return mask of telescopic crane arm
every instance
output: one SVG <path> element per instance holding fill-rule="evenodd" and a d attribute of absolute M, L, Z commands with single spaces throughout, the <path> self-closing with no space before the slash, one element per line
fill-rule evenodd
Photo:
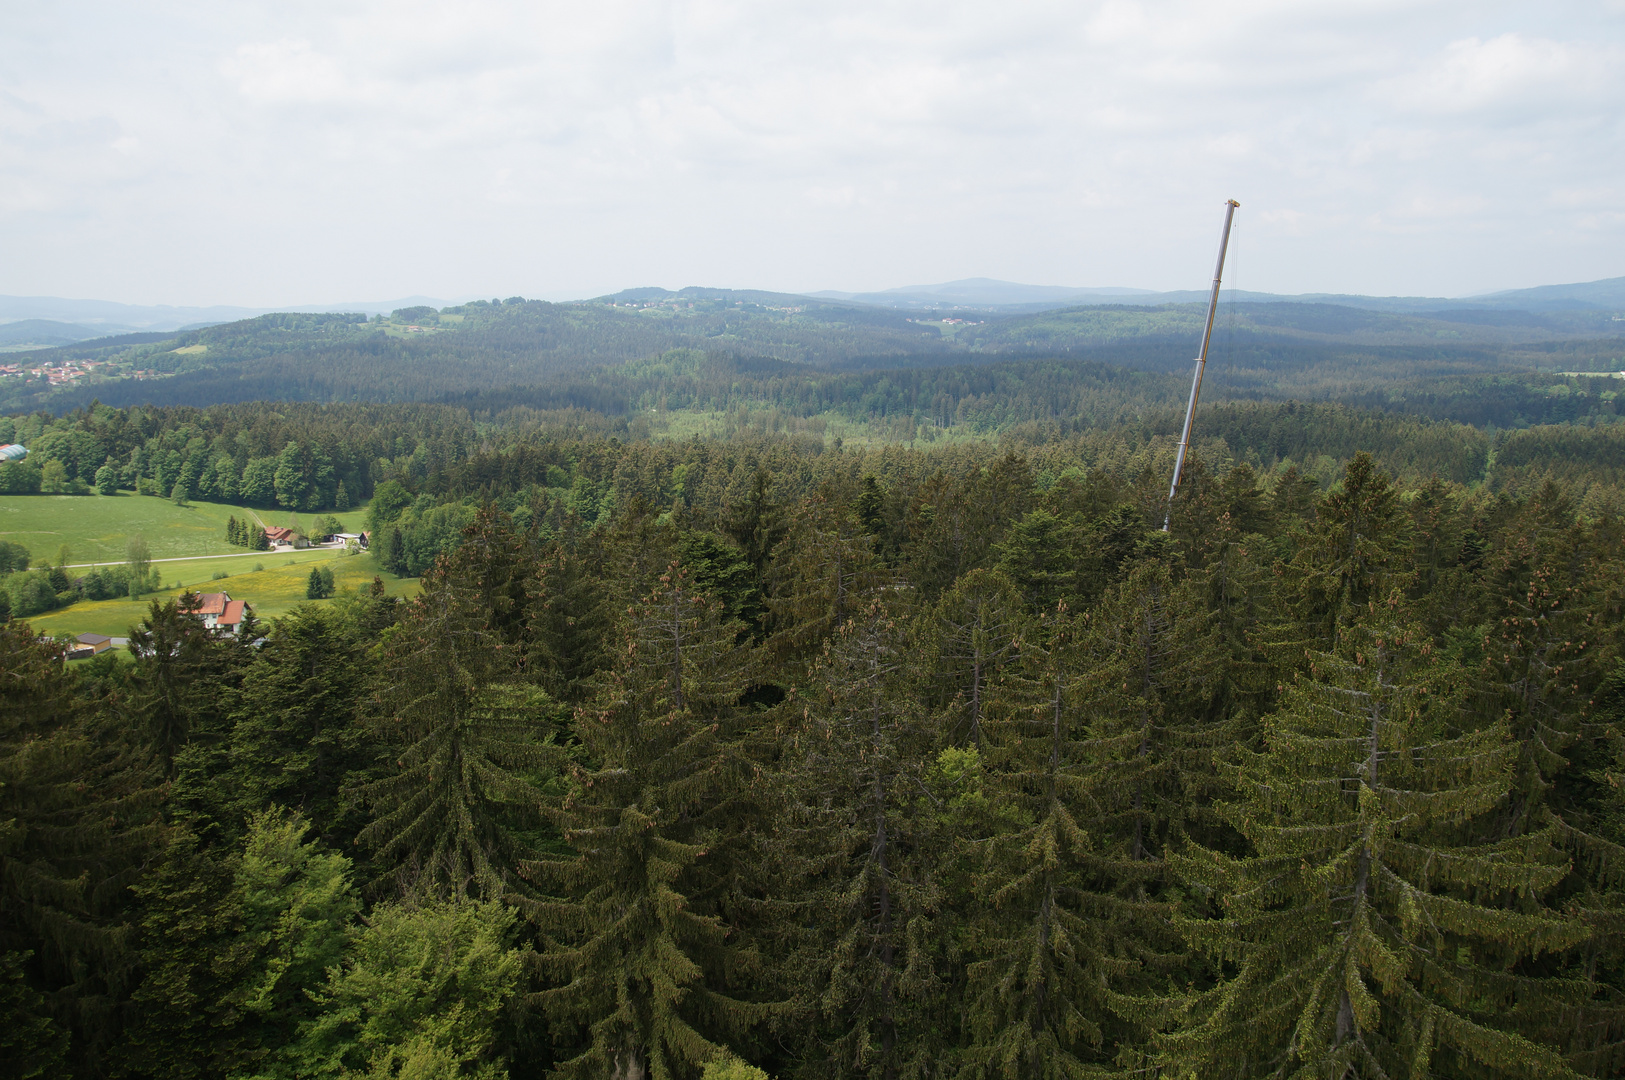
<path fill-rule="evenodd" d="M 1194 415 L 1197 404 L 1218 303 L 1226 253 L 1235 210 L 1240 206 L 1236 200 L 1227 200 L 1226 208 L 1217 260 L 1199 354 L 1195 361 L 1192 386 L 1170 487 L 1162 532 L 1169 531 L 1172 505 L 1180 480 L 1191 437 Z"/>

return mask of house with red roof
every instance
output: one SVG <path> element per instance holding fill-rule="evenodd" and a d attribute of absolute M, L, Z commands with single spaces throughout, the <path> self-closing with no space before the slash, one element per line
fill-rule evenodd
<path fill-rule="evenodd" d="M 233 635 L 237 634 L 241 628 L 243 622 L 250 610 L 249 605 L 244 600 L 228 600 L 222 612 L 216 621 L 215 628 L 222 633 Z"/>
<path fill-rule="evenodd" d="M 226 634 L 236 634 L 250 608 L 244 600 L 233 600 L 226 592 L 199 594 L 195 613 L 203 617 L 205 627 Z"/>

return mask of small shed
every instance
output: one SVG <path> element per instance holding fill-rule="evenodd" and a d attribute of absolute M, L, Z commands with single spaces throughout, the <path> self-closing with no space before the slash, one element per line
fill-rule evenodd
<path fill-rule="evenodd" d="M 113 643 L 111 637 L 93 633 L 82 633 L 76 639 L 81 647 L 88 647 L 91 651 L 91 655 L 99 654 L 111 648 Z"/>

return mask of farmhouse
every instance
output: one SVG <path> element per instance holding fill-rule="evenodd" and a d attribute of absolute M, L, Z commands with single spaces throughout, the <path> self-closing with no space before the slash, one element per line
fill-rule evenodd
<path fill-rule="evenodd" d="M 234 635 L 238 633 L 244 620 L 250 609 L 246 602 L 242 600 L 229 600 L 216 622 L 216 629 L 225 634 Z"/>
<path fill-rule="evenodd" d="M 235 635 L 238 631 L 247 613 L 251 610 L 245 601 L 232 599 L 226 592 L 199 594 L 195 612 L 203 618 L 206 627 L 224 634 Z"/>
<path fill-rule="evenodd" d="M 282 545 L 297 546 L 297 542 L 300 538 L 298 534 L 290 528 L 277 526 L 271 526 L 264 529 L 267 540 L 273 545 Z"/>

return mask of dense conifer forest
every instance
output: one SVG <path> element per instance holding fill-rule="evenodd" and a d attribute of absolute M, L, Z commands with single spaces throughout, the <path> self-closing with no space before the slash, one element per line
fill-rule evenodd
<path fill-rule="evenodd" d="M 1160 531 L 1176 405 L 1137 375 L 1100 368 L 1076 416 L 1040 415 L 1044 368 L 957 378 L 937 426 L 885 405 L 949 383 L 870 382 L 869 419 L 916 424 L 912 437 L 844 446 L 786 420 L 739 409 L 719 436 L 650 440 L 622 414 L 562 405 L 253 405 L 39 414 L 7 420 L 67 482 L 245 484 L 268 472 L 265 503 L 326 510 L 345 487 L 367 510 L 383 572 L 422 575 L 422 594 L 398 601 L 377 585 L 220 639 L 182 602 L 153 603 L 123 655 L 73 663 L 19 619 L 0 627 L 0 919 L 5 1059 L 26 1075 L 100 1077 L 915 1077 L 1612 1076 L 1625 1066 L 1625 797 L 1625 613 L 1618 427 L 1605 416 L 1502 433 L 1421 415 L 1327 404 L 1235 401 L 1209 410 L 1167 533 Z M 948 437 L 974 407 L 1006 410 L 984 438 Z"/>
<path fill-rule="evenodd" d="M 1228 314 L 1169 531 L 1160 529 L 1187 381 L 1193 310 L 1094 308 L 999 319 L 944 319 L 766 294 L 689 290 L 558 306 L 515 299 L 371 320 L 295 315 L 54 350 L 151 376 L 63 390 L 9 384 L 0 438 L 29 448 L 0 470 L 5 495 L 139 494 L 362 520 L 380 576 L 356 593 L 311 569 L 310 604 L 230 638 L 210 633 L 189 597 L 152 601 L 123 651 L 71 663 L 14 608 L 0 627 L 0 1055 L 8 1074 L 105 1078 L 542 1077 L 684 1080 L 1608 1076 L 1625 1069 L 1625 439 L 1615 379 L 1570 375 L 1622 367 L 1611 320 L 1595 314 L 1460 316 L 1267 303 Z M 90 589 L 6 544 L 0 563 L 59 600 Z M 421 579 L 416 597 L 389 596 L 383 577 Z M 264 545 L 233 516 L 238 546 Z"/>

